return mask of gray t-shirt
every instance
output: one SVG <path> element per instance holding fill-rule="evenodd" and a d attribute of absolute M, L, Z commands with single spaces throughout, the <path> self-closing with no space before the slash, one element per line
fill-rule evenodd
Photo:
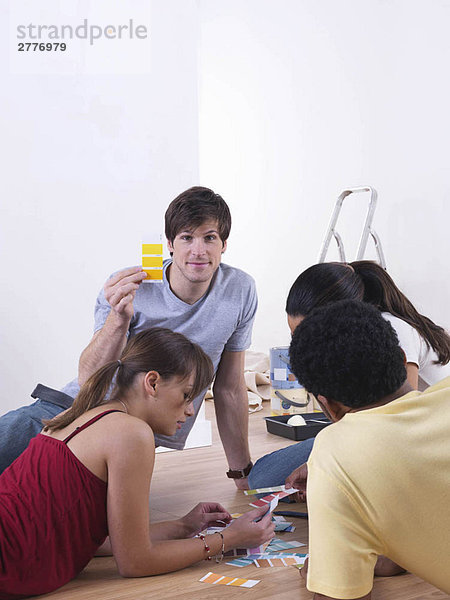
<path fill-rule="evenodd" d="M 216 371 L 224 350 L 236 352 L 245 350 L 250 346 L 252 327 L 257 305 L 257 298 L 254 280 L 249 275 L 242 271 L 224 264 L 220 264 L 205 295 L 192 305 L 187 304 L 174 295 L 167 280 L 166 271 L 172 260 L 164 260 L 163 283 L 144 283 L 139 286 L 134 301 L 134 312 L 128 334 L 133 335 L 145 329 L 156 326 L 165 327 L 183 334 L 202 348 L 210 357 Z M 182 449 L 195 420 L 206 390 L 194 400 L 195 416 L 187 419 L 175 436 L 155 436 L 156 442 L 160 445 L 171 448 Z M 102 290 L 96 300 L 94 333 L 102 328 L 111 309 Z M 61 390 L 74 398 L 80 389 L 76 378 Z"/>

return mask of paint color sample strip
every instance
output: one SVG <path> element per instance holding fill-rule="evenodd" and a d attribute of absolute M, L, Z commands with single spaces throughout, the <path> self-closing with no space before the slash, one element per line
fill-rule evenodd
<path fill-rule="evenodd" d="M 275 498 L 275 495 L 269 495 L 265 497 L 258 500 L 253 501 L 250 505 L 251 506 L 257 508 L 263 507 L 264 506 L 271 503 L 270 502 Z"/>
<path fill-rule="evenodd" d="M 244 558 L 236 558 L 230 561 L 226 562 L 227 565 L 229 565 L 237 567 L 245 567 L 250 565 L 253 564 L 253 561 L 246 557 L 242 557 Z"/>
<path fill-rule="evenodd" d="M 287 553 L 277 553 L 275 554 L 271 552 L 266 552 L 259 554 L 253 554 L 246 557 L 245 556 L 245 560 L 250 560 L 253 562 L 256 560 L 269 559 L 290 558 L 292 557 L 304 560 L 308 555 L 303 553 L 297 553 L 293 552 Z"/>
<path fill-rule="evenodd" d="M 248 554 L 248 549 L 242 548 L 236 548 L 228 551 L 224 553 L 224 556 L 227 557 L 231 556 L 232 557 L 240 557 L 238 556 L 246 557 Z"/>
<path fill-rule="evenodd" d="M 301 563 L 302 565 L 307 556 L 306 554 L 298 553 L 281 554 L 263 553 L 257 554 L 252 554 L 248 556 L 240 558 L 235 559 L 226 563 L 226 564 L 238 567 L 245 567 L 254 564 L 256 560 L 269 559 L 274 559 L 295 557 L 302 561 Z"/>
<path fill-rule="evenodd" d="M 268 512 L 273 512 L 276 508 L 278 505 L 279 499 L 276 495 L 270 502 L 268 510 Z"/>
<path fill-rule="evenodd" d="M 303 558 L 303 563 L 299 563 L 299 564 L 292 565 L 293 567 L 298 569 L 300 570 L 303 566 L 306 561 L 309 557 L 309 554 L 305 554 Z"/>
<path fill-rule="evenodd" d="M 242 578 L 236 578 L 223 576 L 210 572 L 203 577 L 198 581 L 212 584 L 216 584 L 247 588 L 251 588 L 261 581 L 259 580 L 253 580 Z"/>
<path fill-rule="evenodd" d="M 290 522 L 286 520 L 283 516 L 277 515 L 272 515 L 272 520 L 275 524 L 275 531 L 284 531 L 291 532 L 295 530 L 295 526 Z"/>
<path fill-rule="evenodd" d="M 218 527 L 209 527 L 205 530 L 203 531 L 204 535 L 210 535 L 219 532 L 223 532 L 225 528 L 224 526 L 220 527 L 216 526 Z"/>
<path fill-rule="evenodd" d="M 297 557 L 293 556 L 291 557 L 276 557 L 272 558 L 258 559 L 254 560 L 254 564 L 258 567 L 274 567 L 291 566 L 297 564 L 303 563 L 305 561 Z"/>
<path fill-rule="evenodd" d="M 269 544 L 269 541 L 257 547 L 252 549 L 244 548 L 237 548 L 226 551 L 224 554 L 225 557 L 246 557 L 250 554 L 259 554 L 264 552 Z"/>
<path fill-rule="evenodd" d="M 278 538 L 273 538 L 267 548 L 270 551 L 276 551 L 289 549 L 307 545 L 297 541 L 284 541 Z"/>
<path fill-rule="evenodd" d="M 288 522 L 276 522 L 275 525 L 275 531 L 277 532 L 281 531 L 290 532 L 295 531 L 295 527 L 292 523 Z"/>
<path fill-rule="evenodd" d="M 147 268 L 154 267 L 161 269 L 162 269 L 163 265 L 163 261 L 162 256 L 144 256 L 143 254 L 142 260 L 142 264 L 143 268 Z"/>
<path fill-rule="evenodd" d="M 260 499 L 254 501 L 249 505 L 257 508 L 261 507 L 266 504 L 270 504 L 275 497 L 279 500 L 299 491 L 293 488 L 290 489 L 283 491 L 270 494 Z"/>
<path fill-rule="evenodd" d="M 266 550 L 269 544 L 269 542 L 265 542 L 265 543 L 257 547 L 253 548 L 247 550 L 247 555 L 249 554 L 262 553 Z"/>
<path fill-rule="evenodd" d="M 162 243 L 150 243 L 142 242 L 142 267 L 148 276 L 143 282 L 162 282 L 163 278 L 163 247 Z M 161 236 L 154 236 L 159 238 L 161 241 Z"/>
<path fill-rule="evenodd" d="M 280 485 L 280 486 L 261 488 L 248 490 L 244 490 L 244 495 L 266 494 L 277 492 L 282 492 L 286 491 L 286 489 L 284 485 Z"/>

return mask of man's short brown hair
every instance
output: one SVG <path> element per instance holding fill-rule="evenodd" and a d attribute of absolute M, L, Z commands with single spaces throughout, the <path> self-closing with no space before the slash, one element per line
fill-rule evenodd
<path fill-rule="evenodd" d="M 182 231 L 195 229 L 201 225 L 206 221 L 211 220 L 217 221 L 219 237 L 223 243 L 227 240 L 231 227 L 231 215 L 228 206 L 221 196 L 210 189 L 205 187 L 195 186 L 183 192 L 171 202 L 165 214 L 165 235 L 169 242 L 173 243 L 176 236 Z"/>

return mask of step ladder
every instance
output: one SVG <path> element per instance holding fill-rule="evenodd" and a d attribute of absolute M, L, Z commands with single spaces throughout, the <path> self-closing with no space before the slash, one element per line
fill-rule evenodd
<path fill-rule="evenodd" d="M 336 225 L 345 199 L 352 194 L 366 192 L 370 192 L 370 197 L 368 209 L 355 260 L 362 260 L 368 243 L 369 235 L 371 236 L 374 242 L 380 266 L 386 269 L 386 264 L 379 236 L 371 227 L 377 202 L 377 193 L 375 189 L 370 186 L 351 188 L 342 191 L 337 200 L 335 205 L 325 238 L 322 245 L 318 261 L 320 263 L 325 262 L 326 255 L 332 238 L 336 240 L 337 245 L 341 262 L 347 262 L 342 239 L 340 235 L 336 230 Z"/>

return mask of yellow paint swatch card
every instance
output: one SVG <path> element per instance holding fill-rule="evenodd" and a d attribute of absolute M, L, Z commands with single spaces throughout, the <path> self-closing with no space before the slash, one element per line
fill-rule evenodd
<path fill-rule="evenodd" d="M 232 586 L 248 588 L 254 587 L 261 580 L 253 580 L 242 578 L 230 577 L 224 576 L 209 572 L 203 577 L 198 581 L 213 584 L 218 584 Z"/>
<path fill-rule="evenodd" d="M 141 247 L 142 263 L 142 267 L 148 277 L 143 281 L 144 283 L 163 282 L 163 253 L 162 234 L 146 234 L 143 239 Z"/>

